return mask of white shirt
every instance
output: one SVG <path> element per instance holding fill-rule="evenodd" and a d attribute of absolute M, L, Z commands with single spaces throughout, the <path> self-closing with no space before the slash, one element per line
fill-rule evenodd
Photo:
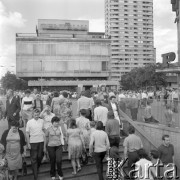
<path fill-rule="evenodd" d="M 26 109 L 31 108 L 34 100 L 33 97 L 30 96 L 28 97 L 25 96 L 22 100 L 23 108 L 23 110 L 28 110 Z"/>
<path fill-rule="evenodd" d="M 114 113 L 114 119 L 118 120 L 118 121 L 120 125 L 120 118 L 118 114 L 118 110 L 116 104 L 115 103 L 111 103 L 112 108 Z"/>
<path fill-rule="evenodd" d="M 34 118 L 32 119 L 27 122 L 26 131 L 27 132 L 30 134 L 30 143 L 35 143 L 44 142 L 44 131 L 43 133 L 44 125 L 44 121 L 41 119 L 35 120 Z"/>
<path fill-rule="evenodd" d="M 135 163 L 136 167 L 136 170 L 139 170 L 137 174 L 137 176 L 139 175 L 138 179 L 145 180 L 152 180 L 154 179 L 150 171 L 150 168 L 147 168 L 151 166 L 152 166 L 152 162 L 146 159 L 140 159 L 139 161 Z M 148 171 L 149 170 L 149 173 Z"/>
<path fill-rule="evenodd" d="M 123 94 L 119 94 L 118 98 L 119 96 L 119 101 L 120 101 L 125 98 L 127 97 Z"/>
<path fill-rule="evenodd" d="M 145 98 L 147 98 L 147 94 L 146 93 L 142 93 L 142 99 Z"/>
<path fill-rule="evenodd" d="M 174 98 L 178 98 L 178 93 L 176 92 L 172 92 L 172 100 Z"/>
<path fill-rule="evenodd" d="M 100 106 L 98 108 L 97 106 L 94 110 L 94 120 L 96 121 L 100 121 L 104 124 L 102 125 L 105 126 L 107 121 L 107 119 L 108 109 L 106 107 Z"/>
<path fill-rule="evenodd" d="M 109 146 L 109 141 L 107 133 L 102 130 L 97 130 L 93 132 L 91 136 L 91 140 L 89 146 L 89 151 L 92 152 L 93 152 L 93 146 L 94 148 L 94 152 L 103 152 L 108 150 Z"/>

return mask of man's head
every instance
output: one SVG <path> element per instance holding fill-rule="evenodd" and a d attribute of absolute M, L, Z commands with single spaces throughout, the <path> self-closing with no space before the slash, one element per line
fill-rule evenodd
<path fill-rule="evenodd" d="M 101 91 L 105 92 L 106 90 L 106 86 L 104 85 L 101 86 Z"/>
<path fill-rule="evenodd" d="M 108 114 L 108 119 L 114 119 L 114 112 L 113 111 L 109 111 Z"/>
<path fill-rule="evenodd" d="M 163 143 L 165 146 L 169 146 L 170 142 L 170 138 L 169 135 L 165 134 L 167 135 L 163 135 L 162 138 Z"/>
<path fill-rule="evenodd" d="M 28 98 L 30 96 L 31 92 L 28 88 L 26 91 L 25 89 L 25 94 Z"/>
<path fill-rule="evenodd" d="M 7 96 L 8 98 L 13 96 L 13 90 L 11 89 L 10 88 L 7 92 Z"/>
<path fill-rule="evenodd" d="M 99 99 L 98 98 L 95 102 L 96 106 L 101 106 L 102 104 L 101 100 Z"/>
<path fill-rule="evenodd" d="M 117 102 L 116 101 L 116 97 L 114 96 L 112 96 L 108 99 L 113 103 Z"/>
<path fill-rule="evenodd" d="M 34 113 L 33 116 L 34 114 L 34 119 L 38 120 L 39 118 L 40 113 L 39 109 L 35 109 L 33 113 Z"/>
<path fill-rule="evenodd" d="M 36 100 L 40 100 L 41 98 L 40 94 L 36 94 Z"/>
<path fill-rule="evenodd" d="M 134 134 L 135 132 L 135 128 L 133 126 L 129 126 L 128 132 L 130 133 L 128 134 Z"/>
<path fill-rule="evenodd" d="M 159 152 L 156 150 L 152 150 L 151 149 L 150 154 L 151 159 L 155 159 L 156 161 L 159 157 Z"/>
<path fill-rule="evenodd" d="M 39 93 L 38 92 L 36 88 L 34 88 L 33 93 L 35 94 Z"/>
<path fill-rule="evenodd" d="M 81 109 L 80 112 L 81 116 L 85 117 L 87 112 L 86 109 Z"/>

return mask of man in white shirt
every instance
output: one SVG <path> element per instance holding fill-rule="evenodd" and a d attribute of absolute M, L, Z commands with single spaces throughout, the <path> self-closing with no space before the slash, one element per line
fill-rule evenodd
<path fill-rule="evenodd" d="M 45 140 L 45 136 L 43 131 L 44 127 L 44 121 L 38 117 L 40 113 L 38 109 L 35 109 L 34 112 L 34 118 L 30 120 L 27 122 L 26 131 L 27 144 L 29 149 L 30 149 L 30 154 L 32 167 L 34 178 L 34 180 L 37 180 L 38 176 L 38 171 L 41 164 L 41 162 L 43 158 L 43 152 L 46 152 Z"/>
<path fill-rule="evenodd" d="M 108 115 L 107 117 L 108 113 L 108 109 L 107 108 L 102 106 L 101 100 L 97 99 L 95 103 L 97 107 L 94 109 L 94 121 L 101 121 L 103 124 L 104 131 L 105 129 L 106 124 L 108 117 L 107 119 Z"/>

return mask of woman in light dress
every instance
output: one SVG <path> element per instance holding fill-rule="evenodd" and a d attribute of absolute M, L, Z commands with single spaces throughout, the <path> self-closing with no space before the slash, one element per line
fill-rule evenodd
<path fill-rule="evenodd" d="M 75 175 L 76 175 L 77 172 L 81 170 L 80 159 L 78 158 L 80 158 L 82 154 L 83 148 L 85 149 L 84 140 L 82 136 L 82 132 L 81 131 L 76 125 L 76 121 L 75 119 L 71 119 L 70 121 L 70 125 L 68 130 L 67 131 L 67 135 L 68 151 L 68 156 L 71 161 L 72 167 L 73 167 L 73 171 L 72 174 Z M 78 168 L 76 170 L 76 164 Z"/>
<path fill-rule="evenodd" d="M 90 138 L 90 128 L 91 130 L 90 126 L 90 122 L 89 119 L 88 119 L 84 116 L 86 116 L 86 111 L 87 113 L 86 109 L 81 109 L 80 112 L 80 117 L 76 119 L 76 124 L 77 126 L 82 132 L 85 144 L 85 147 L 88 148 L 89 148 Z"/>

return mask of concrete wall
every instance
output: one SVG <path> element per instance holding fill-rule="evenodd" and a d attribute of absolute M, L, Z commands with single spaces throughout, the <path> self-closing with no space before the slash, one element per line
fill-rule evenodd
<path fill-rule="evenodd" d="M 137 122 L 137 124 L 144 132 L 156 142 L 156 145 L 160 146 L 162 143 L 162 139 L 161 141 L 162 135 L 167 134 L 170 136 L 171 142 L 174 146 L 175 150 L 175 162 L 179 169 L 180 167 L 180 129 L 178 128 L 171 128 L 163 126 L 156 125 L 152 124 L 142 123 Z M 155 149 L 155 147 L 146 140 L 140 133 L 136 131 L 136 134 L 140 136 L 143 142 L 143 144 L 147 152 L 148 152 L 152 149 Z"/>
<path fill-rule="evenodd" d="M 83 71 L 87 71 L 88 76 L 92 75 L 88 72 L 104 72 L 108 73 L 105 76 L 108 77 L 109 61 L 110 61 L 109 42 L 101 40 L 100 42 L 88 41 L 87 43 L 84 39 L 82 42 L 74 40 L 68 39 L 64 40 L 62 39 L 55 42 L 50 39 L 41 39 L 35 38 L 29 41 L 27 38 L 17 39 L 16 44 L 16 52 L 17 68 L 16 72 L 19 77 L 26 77 L 30 76 L 35 77 L 40 76 L 47 77 L 54 77 L 54 73 L 58 72 L 67 73 L 72 73 L 73 71 L 72 77 L 77 76 L 74 74 L 78 73 L 78 74 L 82 72 L 86 78 L 86 72 Z M 42 73 L 38 75 L 35 73 L 41 73 Z M 58 76 L 62 76 L 59 73 Z"/>

